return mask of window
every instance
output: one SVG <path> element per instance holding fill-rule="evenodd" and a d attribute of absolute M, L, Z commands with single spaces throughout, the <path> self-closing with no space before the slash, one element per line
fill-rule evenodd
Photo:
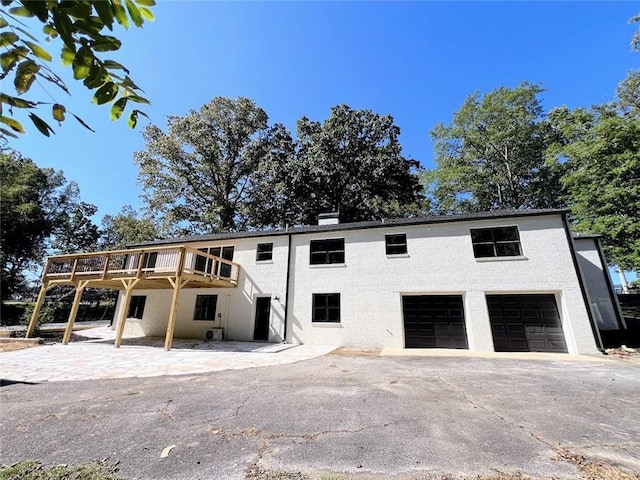
<path fill-rule="evenodd" d="M 222 247 L 199 248 L 199 251 L 231 261 L 233 260 L 234 248 L 233 246 L 226 246 Z M 202 256 L 197 256 L 194 269 L 200 272 L 212 273 L 212 269 L 213 259 Z M 231 275 L 232 266 L 231 265 L 219 263 L 215 275 L 229 278 Z"/>
<path fill-rule="evenodd" d="M 500 228 L 471 229 L 471 236 L 475 258 L 507 257 L 518 256 L 522 255 L 518 231 L 517 227 L 498 227 Z"/>
<path fill-rule="evenodd" d="M 310 241 L 310 265 L 333 264 L 340 264 L 345 262 L 344 238 L 336 239 L 314 240 Z"/>
<path fill-rule="evenodd" d="M 407 247 L 406 234 L 390 234 L 385 236 L 385 240 L 386 254 L 389 255 L 407 254 Z"/>
<path fill-rule="evenodd" d="M 128 314 L 126 318 L 131 318 L 142 319 L 143 315 L 144 308 L 146 300 L 146 296 L 132 296 L 130 301 Z"/>
<path fill-rule="evenodd" d="M 149 253 L 144 253 L 143 264 L 142 268 L 144 269 L 148 269 L 152 271 L 153 268 L 155 268 L 158 254 L 158 252 L 151 252 Z"/>
<path fill-rule="evenodd" d="M 217 295 L 197 295 L 196 300 L 193 320 L 200 320 L 213 321 L 215 320 L 217 300 Z"/>
<path fill-rule="evenodd" d="M 313 294 L 313 301 L 312 322 L 325 322 L 340 323 L 340 293 L 331 293 L 329 294 Z"/>
<path fill-rule="evenodd" d="M 273 243 L 261 243 L 257 245 L 256 261 L 265 261 L 272 260 L 273 247 Z"/>

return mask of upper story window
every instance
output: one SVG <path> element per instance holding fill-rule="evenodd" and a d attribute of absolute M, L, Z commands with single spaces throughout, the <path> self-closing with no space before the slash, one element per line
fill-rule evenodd
<path fill-rule="evenodd" d="M 517 256 L 521 256 L 522 252 L 520 243 L 519 234 L 517 227 L 513 226 L 511 227 L 504 227 L 477 229 L 471 229 L 471 236 L 475 258 L 508 257 Z"/>
<path fill-rule="evenodd" d="M 407 245 L 406 234 L 390 234 L 385 236 L 385 246 L 387 255 L 394 255 L 407 254 Z"/>
<path fill-rule="evenodd" d="M 272 260 L 273 248 L 273 243 L 259 243 L 257 246 L 256 261 L 267 261 Z"/>
<path fill-rule="evenodd" d="M 127 318 L 131 318 L 142 319 L 145 305 L 146 301 L 146 296 L 133 295 L 135 296 L 131 296 Z"/>
<path fill-rule="evenodd" d="M 144 255 L 142 268 L 145 269 L 151 269 L 155 268 L 158 254 L 158 252 L 145 252 Z"/>
<path fill-rule="evenodd" d="M 199 248 L 199 251 L 231 261 L 233 260 L 234 250 L 234 246 L 226 246 L 222 247 Z M 212 269 L 213 259 L 202 256 L 197 256 L 195 264 L 195 270 L 208 273 L 212 273 Z M 231 265 L 219 263 L 215 275 L 223 277 L 230 277 L 232 267 Z"/>
<path fill-rule="evenodd" d="M 339 238 L 337 239 L 311 240 L 310 245 L 310 265 L 333 264 L 341 264 L 345 262 L 344 238 Z"/>

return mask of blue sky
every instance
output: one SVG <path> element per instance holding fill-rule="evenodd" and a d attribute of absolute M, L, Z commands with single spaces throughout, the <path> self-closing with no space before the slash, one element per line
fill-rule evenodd
<path fill-rule="evenodd" d="M 587 106 L 612 100 L 617 83 L 640 64 L 640 54 L 629 50 L 634 27 L 626 22 L 640 11 L 638 2 L 265 2 L 161 1 L 153 9 L 157 21 L 145 24 L 144 29 L 116 30 L 124 46 L 113 58 L 130 67 L 132 77 L 144 90 L 153 104 L 145 109 L 155 124 L 165 129 L 167 115 L 182 115 L 203 105 L 215 96 L 250 97 L 269 114 L 271 122 L 282 122 L 294 131 L 297 118 L 326 119 L 330 107 L 340 103 L 393 115 L 402 132 L 401 139 L 405 155 L 419 160 L 426 169 L 433 165 L 433 151 L 428 132 L 439 122 L 448 122 L 467 96 L 477 90 L 484 93 L 500 86 L 512 87 L 523 81 L 541 83 L 547 90 L 542 97 L 546 109 L 565 104 L 570 107 Z M 79 183 L 83 200 L 98 205 L 97 222 L 106 214 L 116 214 L 126 203 L 138 208 L 140 191 L 132 153 L 144 147 L 140 132 L 145 120 L 133 131 L 122 121 L 110 123 L 108 108 L 92 106 L 90 92 L 72 81 L 68 71 L 65 77 L 74 95 L 70 98 L 51 87 L 47 91 L 90 124 L 97 133 L 87 131 L 70 119 L 50 138 L 42 137 L 29 123 L 30 133 L 10 145 L 42 166 L 63 170 L 67 179 Z M 49 98 L 35 86 L 33 92 L 45 100 Z"/>

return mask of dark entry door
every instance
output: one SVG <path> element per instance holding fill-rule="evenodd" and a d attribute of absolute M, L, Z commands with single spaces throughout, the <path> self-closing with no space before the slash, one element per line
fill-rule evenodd
<path fill-rule="evenodd" d="M 254 328 L 254 340 L 268 340 L 269 334 L 269 323 L 271 299 L 270 297 L 257 297 L 256 302 L 255 327 Z"/>
<path fill-rule="evenodd" d="M 566 353 L 567 349 L 560 318 L 554 294 L 515 294 L 513 295 L 486 295 L 495 351 L 500 352 L 551 352 Z"/>
<path fill-rule="evenodd" d="M 463 301 L 461 295 L 421 295 L 417 296 L 403 296 L 403 305 L 405 336 L 405 348 L 452 348 L 467 349 L 468 347 L 464 316 Z"/>

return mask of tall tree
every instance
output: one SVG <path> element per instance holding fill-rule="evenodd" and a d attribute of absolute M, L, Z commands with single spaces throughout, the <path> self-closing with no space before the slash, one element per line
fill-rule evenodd
<path fill-rule="evenodd" d="M 258 145 L 273 137 L 269 132 L 267 113 L 247 98 L 232 99 L 217 97 L 197 111 L 192 110 L 185 116 L 168 116 L 168 133 L 153 125 L 148 126 L 143 133 L 147 148 L 135 154 L 135 160 L 139 169 L 139 181 L 144 189 L 143 197 L 147 211 L 167 234 L 179 234 L 235 231 L 246 228 L 250 223 L 245 206 L 254 187 L 255 175 L 261 160 L 257 153 L 269 149 Z"/>
<path fill-rule="evenodd" d="M 555 134 L 544 113 L 539 97 L 543 90 L 540 86 L 524 82 L 513 89 L 501 87 L 483 96 L 478 93 L 469 96 L 455 115 L 450 125 L 439 124 L 432 130 L 431 135 L 435 142 L 436 168 L 424 175 L 423 179 L 435 210 L 441 212 L 466 212 L 502 209 L 549 208 L 563 206 L 559 196 L 560 191 L 559 174 L 544 163 L 547 147 L 554 141 Z"/>
<path fill-rule="evenodd" d="M 571 111 L 565 108 L 553 110 L 549 117 L 563 134 L 563 141 L 550 150 L 550 155 L 565 172 L 562 181 L 572 212 L 573 226 L 577 231 L 601 234 L 605 237 L 603 243 L 608 260 L 624 269 L 640 271 L 640 111 L 627 109 L 625 104 L 612 103 L 606 105 Z"/>
<path fill-rule="evenodd" d="M 4 87 L 0 98 L 0 139 L 5 139 L 25 133 L 25 129 L 14 114 L 26 108 L 30 120 L 42 134 L 49 136 L 54 130 L 35 110 L 46 108 L 50 109 L 51 119 L 59 123 L 65 120 L 67 109 L 60 101 L 50 102 L 35 98 L 30 90 L 36 80 L 54 85 L 67 95 L 69 90 L 62 79 L 51 66 L 53 56 L 37 37 L 40 32 L 21 21 L 18 17 L 29 18 L 31 22 L 39 21 L 47 43 L 53 40 L 64 66 L 71 66 L 75 80 L 82 81 L 85 87 L 94 92 L 93 102 L 100 105 L 112 102 L 111 113 L 112 120 L 120 118 L 128 104 L 150 103 L 141 95 L 142 91 L 129 76 L 129 69 L 117 62 L 99 57 L 104 52 L 118 51 L 122 43 L 119 39 L 105 33 L 112 31 L 116 23 L 127 29 L 131 21 L 136 27 L 141 27 L 145 20 L 153 21 L 154 17 L 149 7 L 155 4 L 154 0 L 52 0 L 42 1 L 20 0 L 3 0 L 0 12 L 0 44 L 2 48 L 0 81 L 11 74 L 17 96 L 10 95 Z M 135 107 L 129 114 L 129 126 L 134 127 L 139 114 L 146 115 Z M 68 112 L 86 128 L 91 128 L 76 114 Z"/>
<path fill-rule="evenodd" d="M 297 122 L 297 147 L 294 161 L 286 171 L 289 179 L 289 202 L 288 207 L 294 223 L 315 224 L 319 213 L 334 211 L 339 212 L 342 221 L 359 221 L 402 216 L 415 211 L 422 197 L 422 190 L 416 173 L 419 169 L 419 162 L 404 157 L 399 139 L 400 130 L 390 115 L 380 115 L 369 110 L 354 110 L 344 104 L 331 108 L 331 116 L 322 123 L 303 117 Z"/>
<path fill-rule="evenodd" d="M 52 247 L 65 252 L 65 239 L 74 238 L 76 243 L 72 248 L 76 248 L 78 239 L 83 240 L 82 249 L 95 242 L 97 230 L 88 217 L 96 208 L 92 205 L 80 202 L 78 186 L 73 182 L 67 182 L 62 173 L 49 169 L 39 168 L 32 160 L 24 158 L 17 152 L 0 152 L 0 214 L 1 236 L 0 263 L 2 278 L 1 293 L 3 301 L 24 286 L 26 271 L 37 266 Z"/>
<path fill-rule="evenodd" d="M 155 226 L 151 220 L 147 218 L 140 218 L 138 213 L 131 206 L 127 205 L 122 208 L 121 212 L 116 215 L 107 215 L 103 216 L 100 243 L 100 248 L 105 250 L 118 249 L 122 249 L 131 244 L 154 240 L 158 238 L 157 232 Z"/>

